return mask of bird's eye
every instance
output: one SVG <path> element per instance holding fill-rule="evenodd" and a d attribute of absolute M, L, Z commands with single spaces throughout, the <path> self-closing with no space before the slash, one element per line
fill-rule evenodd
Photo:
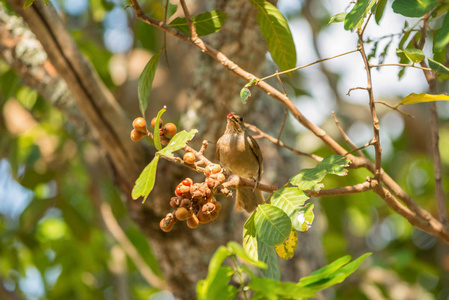
<path fill-rule="evenodd" d="M 243 121 L 243 117 L 241 117 L 240 116 L 239 121 L 243 123 L 244 119 Z"/>

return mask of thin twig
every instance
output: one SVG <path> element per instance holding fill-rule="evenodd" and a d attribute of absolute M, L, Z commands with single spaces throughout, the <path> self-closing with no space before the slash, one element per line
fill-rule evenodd
<path fill-rule="evenodd" d="M 324 189 L 317 191 L 308 190 L 304 191 L 309 197 L 324 197 L 339 196 L 353 194 L 360 193 L 368 191 L 372 189 L 370 181 L 370 179 L 366 179 L 368 180 L 363 183 L 362 183 L 350 186 L 341 187 L 326 189 Z"/>
<path fill-rule="evenodd" d="M 398 109 L 398 105 L 394 105 L 396 106 L 391 105 L 386 102 L 378 100 L 376 100 L 375 103 L 383 104 L 384 105 L 404 115 L 411 118 L 415 118 L 415 116 L 402 111 Z"/>
<path fill-rule="evenodd" d="M 164 30 L 163 35 L 163 47 L 166 60 L 166 62 L 168 70 L 170 70 L 170 66 L 168 57 L 167 42 L 166 36 L 166 32 Z M 169 0 L 166 0 L 165 7 L 164 16 L 164 20 L 165 24 L 167 22 L 168 10 Z"/>
<path fill-rule="evenodd" d="M 123 249 L 132 260 L 144 279 L 152 286 L 162 290 L 167 288 L 166 282 L 159 277 L 151 270 L 123 231 L 115 218 L 113 214 L 110 206 L 106 202 L 102 202 L 100 208 L 101 215 L 104 223 L 112 235 L 118 242 L 122 247 Z"/>
<path fill-rule="evenodd" d="M 392 63 L 393 64 L 370 64 L 370 67 L 373 68 L 381 67 L 392 66 L 403 67 L 407 67 L 419 69 L 429 71 L 431 71 L 431 69 L 426 67 L 422 67 L 414 65 L 408 64 L 399 64 L 401 63 L 396 64 Z"/>
<path fill-rule="evenodd" d="M 350 88 L 347 93 L 347 94 L 345 95 L 350 96 L 350 93 L 355 90 L 368 90 L 368 88 L 364 87 L 353 87 L 355 88 Z"/>
<path fill-rule="evenodd" d="M 382 149 L 380 143 L 380 135 L 379 130 L 380 128 L 375 106 L 375 100 L 372 87 L 371 70 L 368 59 L 365 52 L 363 38 L 363 31 L 358 32 L 360 51 L 363 61 L 365 65 L 366 73 L 367 85 L 366 89 L 368 93 L 369 97 L 369 106 L 371 114 L 372 121 L 373 127 L 373 132 L 374 136 L 373 139 L 375 141 L 374 145 L 375 153 L 375 168 L 374 177 L 377 181 L 379 179 L 381 171 L 381 155 Z"/>
<path fill-rule="evenodd" d="M 275 138 L 264 132 L 254 125 L 245 123 L 245 127 L 249 128 L 252 131 L 259 134 L 261 137 L 266 139 L 273 143 L 289 150 L 295 154 L 309 157 L 313 159 L 318 162 L 322 161 L 324 159 L 321 157 L 316 155 L 303 152 L 295 149 L 286 145 L 281 141 Z"/>
<path fill-rule="evenodd" d="M 280 72 L 276 72 L 276 73 L 265 77 L 261 79 L 258 80 L 260 81 L 264 81 L 267 79 L 274 77 L 278 75 L 290 73 L 290 72 L 305 68 L 322 62 L 330 60 L 349 54 L 359 51 L 359 49 L 354 49 L 356 50 L 349 51 L 341 54 L 326 58 L 318 60 L 314 62 L 301 66 L 288 70 Z"/>
<path fill-rule="evenodd" d="M 288 114 L 288 109 L 286 109 L 284 115 L 284 116 L 279 132 L 277 139 L 278 139 L 278 144 L 281 137 L 281 135 L 283 131 L 287 118 Z M 284 85 L 282 81 L 279 76 L 278 71 L 276 71 L 277 78 L 280 83 L 282 88 L 284 92 L 284 95 L 287 96 L 287 93 Z"/>
<path fill-rule="evenodd" d="M 196 39 L 198 36 L 195 28 L 187 6 L 185 2 L 185 0 L 180 0 L 181 5 L 184 12 L 184 14 L 186 18 L 190 33 L 191 33 L 192 40 Z"/>
<path fill-rule="evenodd" d="M 358 156 L 364 156 L 364 155 L 356 145 L 354 144 L 346 133 L 341 126 L 339 121 L 336 116 L 336 113 L 333 111 L 332 113 L 334 121 L 341 134 L 345 140 L 353 149 L 355 151 L 360 155 Z"/>

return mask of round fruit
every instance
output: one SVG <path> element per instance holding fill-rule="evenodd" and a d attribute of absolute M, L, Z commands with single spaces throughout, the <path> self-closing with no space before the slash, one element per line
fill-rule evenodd
<path fill-rule="evenodd" d="M 174 208 L 177 208 L 179 206 L 178 197 L 172 197 L 170 201 L 170 206 Z"/>
<path fill-rule="evenodd" d="M 176 210 L 175 214 L 176 218 L 181 221 L 187 220 L 188 219 L 192 216 L 192 212 L 188 210 L 184 207 L 180 207 Z"/>
<path fill-rule="evenodd" d="M 132 141 L 137 142 L 141 140 L 145 135 L 144 133 L 140 132 L 135 129 L 133 129 L 130 134 L 130 137 Z"/>
<path fill-rule="evenodd" d="M 182 183 L 183 185 L 187 186 L 191 186 L 193 184 L 193 180 L 191 178 L 187 178 L 183 180 Z"/>
<path fill-rule="evenodd" d="M 209 223 L 211 219 L 209 214 L 206 214 L 201 211 L 199 211 L 198 214 L 198 218 L 199 222 L 204 224 Z"/>
<path fill-rule="evenodd" d="M 195 155 L 191 152 L 186 152 L 183 157 L 184 162 L 188 164 L 194 164 L 195 160 Z"/>
<path fill-rule="evenodd" d="M 213 164 L 212 167 L 212 173 L 215 174 L 219 173 L 222 169 L 220 165 L 218 164 Z"/>
<path fill-rule="evenodd" d="M 218 219 L 219 213 L 218 211 L 213 211 L 210 215 L 210 220 L 212 221 L 216 219 L 217 217 Z"/>
<path fill-rule="evenodd" d="M 169 138 L 171 138 L 177 133 L 177 129 L 175 124 L 171 123 L 166 123 L 163 128 L 165 132 L 165 136 Z"/>
<path fill-rule="evenodd" d="M 224 174 L 223 173 L 219 173 L 215 175 L 217 175 L 217 180 L 221 183 L 223 183 L 226 179 Z"/>
<path fill-rule="evenodd" d="M 181 201 L 180 206 L 185 207 L 189 207 L 191 203 L 190 199 L 187 198 L 183 198 Z"/>
<path fill-rule="evenodd" d="M 209 214 L 214 211 L 215 211 L 215 205 L 212 203 L 211 202 L 204 204 L 202 207 L 202 213 L 205 214 Z"/>
<path fill-rule="evenodd" d="M 160 222 L 160 224 L 159 224 L 162 231 L 166 232 L 170 232 L 173 228 L 175 222 L 171 222 L 165 218 L 163 218 Z"/>
<path fill-rule="evenodd" d="M 140 117 L 139 117 L 135 119 L 134 120 L 132 124 L 134 129 L 138 131 L 146 134 L 147 130 L 146 122 L 144 118 Z"/>
<path fill-rule="evenodd" d="M 182 196 L 181 187 L 182 186 L 178 185 L 175 190 L 175 194 L 178 196 Z"/>
<path fill-rule="evenodd" d="M 156 124 L 157 117 L 154 117 L 151 122 L 151 126 L 154 128 L 155 126 L 155 122 Z M 159 119 L 159 127 L 161 127 L 163 123 L 163 120 L 161 119 Z"/>
<path fill-rule="evenodd" d="M 187 219 L 187 226 L 190 228 L 194 229 L 198 227 L 199 226 L 199 222 L 198 217 L 194 214 L 190 217 L 192 218 Z"/>
<path fill-rule="evenodd" d="M 222 209 L 222 205 L 220 201 L 219 203 L 218 201 L 214 203 L 215 205 L 215 211 L 218 212 Z"/>

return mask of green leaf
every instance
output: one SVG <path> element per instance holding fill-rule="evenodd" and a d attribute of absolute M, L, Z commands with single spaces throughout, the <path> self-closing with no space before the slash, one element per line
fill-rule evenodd
<path fill-rule="evenodd" d="M 333 274 L 339 269 L 343 266 L 347 264 L 351 259 L 351 255 L 346 255 L 319 269 L 311 273 L 309 276 L 301 278 L 300 282 L 303 286 L 310 285 L 314 283 L 318 282 L 323 279 L 330 277 Z"/>
<path fill-rule="evenodd" d="M 251 264 L 263 269 L 267 268 L 266 264 L 251 257 L 247 254 L 240 244 L 237 243 L 233 241 L 229 241 L 227 245 L 229 253 L 230 252 L 238 256 L 245 261 Z"/>
<path fill-rule="evenodd" d="M 264 205 L 259 205 L 256 212 L 254 221 L 257 232 L 257 237 L 269 246 L 273 246 L 278 244 L 285 240 L 289 236 L 291 229 L 292 224 L 290 219 L 284 211 L 279 208 L 269 204 L 262 204 Z"/>
<path fill-rule="evenodd" d="M 392 5 L 393 11 L 404 16 L 409 17 L 421 17 L 428 12 L 438 4 L 438 0 L 395 0 Z"/>
<path fill-rule="evenodd" d="M 375 13 L 375 20 L 377 24 L 379 24 L 384 12 L 384 10 L 388 0 L 379 0 L 377 3 L 377 5 Z"/>
<path fill-rule="evenodd" d="M 304 232 L 309 230 L 308 229 L 310 228 L 314 218 L 314 215 L 313 210 L 314 206 L 312 203 L 308 203 L 303 207 L 297 208 L 295 211 L 294 217 L 292 220 L 292 225 L 296 230 Z"/>
<path fill-rule="evenodd" d="M 193 129 L 188 132 L 184 130 L 177 133 L 170 141 L 166 147 L 156 153 L 157 154 L 168 157 L 173 157 L 173 152 L 177 151 L 183 148 L 186 144 L 186 143 L 192 139 L 198 131 L 197 129 Z"/>
<path fill-rule="evenodd" d="M 145 117 L 145 112 L 147 108 L 152 85 L 157 67 L 160 54 L 162 50 L 160 50 L 155 54 L 154 54 L 145 67 L 139 77 L 138 84 L 138 90 L 139 106 L 143 117 Z"/>
<path fill-rule="evenodd" d="M 449 43 L 449 12 L 447 12 L 442 24 L 441 28 L 439 29 L 437 34 L 435 38 L 434 47 L 434 52 L 439 52 L 446 48 L 446 47 Z"/>
<path fill-rule="evenodd" d="M 290 299 L 301 299 L 312 298 L 316 296 L 316 293 L 310 288 L 301 286 L 295 283 L 289 282 L 280 282 L 280 281 L 267 278 L 263 278 L 259 277 L 254 274 L 244 265 L 245 272 L 249 274 L 251 278 L 251 280 L 248 285 L 250 289 L 256 292 L 253 299 L 281 299 L 278 297 L 284 297 Z"/>
<path fill-rule="evenodd" d="M 275 247 L 276 252 L 282 259 L 286 260 L 291 259 L 294 255 L 294 253 L 298 245 L 298 237 L 297 233 L 295 229 L 292 229 L 290 234 L 288 238 L 280 244 L 276 246 Z"/>
<path fill-rule="evenodd" d="M 366 258 L 371 255 L 371 253 L 367 253 L 352 262 L 337 268 L 333 268 L 333 270 L 329 270 L 322 272 L 318 273 L 314 272 L 313 278 L 304 277 L 300 281 L 299 285 L 307 287 L 312 288 L 318 291 L 342 282 L 350 275 L 356 271 L 357 269 Z M 338 262 L 340 264 L 348 258 L 344 257 L 344 259 Z"/>
<path fill-rule="evenodd" d="M 162 115 L 166 110 L 165 106 L 164 108 L 159 111 L 156 118 L 154 130 L 153 134 L 153 138 L 154 144 L 156 148 L 158 151 L 162 149 L 162 146 L 159 131 L 160 122 L 158 121 L 160 120 Z"/>
<path fill-rule="evenodd" d="M 214 278 L 209 278 L 205 280 L 200 280 L 197 285 L 197 300 L 219 299 L 234 300 L 239 291 L 236 287 L 228 284 L 235 272 L 231 267 L 227 266 L 220 266 L 215 274 Z"/>
<path fill-rule="evenodd" d="M 135 184 L 132 191 L 132 198 L 135 200 L 142 196 L 144 197 L 143 202 L 144 203 L 146 199 L 151 192 L 154 186 L 156 177 L 157 165 L 159 160 L 159 156 L 155 156 L 151 162 L 147 165 L 140 175 Z"/>
<path fill-rule="evenodd" d="M 309 198 L 302 190 L 296 187 L 287 187 L 276 190 L 273 194 L 271 200 L 271 204 L 283 210 L 289 217 L 293 215 L 298 207 L 302 206 Z"/>
<path fill-rule="evenodd" d="M 335 23 L 344 22 L 345 19 L 348 13 L 344 12 L 340 13 L 339 13 L 331 17 L 331 18 L 328 23 L 328 24 Z"/>
<path fill-rule="evenodd" d="M 347 170 L 343 168 L 348 166 L 351 161 L 347 158 L 342 156 L 336 155 L 332 155 L 325 158 L 314 168 L 307 169 L 303 169 L 294 177 L 290 178 L 289 182 L 293 185 L 298 186 L 302 190 L 311 190 L 318 191 L 324 186 L 318 183 L 328 174 L 332 174 L 340 176 L 344 176 L 347 174 Z"/>
<path fill-rule="evenodd" d="M 419 49 L 411 48 L 407 48 L 403 50 L 397 49 L 398 54 L 399 53 L 404 53 L 405 56 L 413 63 L 418 63 L 424 60 L 425 56 L 423 52 Z"/>
<path fill-rule="evenodd" d="M 363 24 L 364 19 L 369 11 L 373 6 L 376 2 L 375 0 L 359 0 L 354 6 L 353 8 L 347 15 L 344 22 L 344 29 L 347 30 L 351 30 L 353 29 L 360 28 Z"/>
<path fill-rule="evenodd" d="M 278 66 L 283 71 L 295 68 L 296 66 L 296 49 L 290 29 L 286 19 L 279 11 L 276 7 L 267 1 L 261 0 L 251 0 L 251 2 L 258 10 L 257 17 L 257 21 L 262 34 L 267 44 L 270 53 L 274 61 Z"/>
<path fill-rule="evenodd" d="M 208 272 L 206 279 L 198 282 L 197 287 L 197 299 L 234 299 L 234 298 L 238 292 L 236 288 L 227 284 L 233 275 L 234 271 L 231 267 L 223 266 L 222 265 L 226 258 L 233 254 L 224 246 L 220 246 L 214 254 L 209 263 Z"/>
<path fill-rule="evenodd" d="M 396 106 L 418 103 L 430 102 L 437 101 L 447 101 L 449 100 L 449 96 L 447 95 L 442 94 L 438 95 L 434 95 L 423 93 L 419 94 L 411 93 L 411 94 L 402 99 L 400 103 Z"/>
<path fill-rule="evenodd" d="M 211 34 L 219 31 L 223 24 L 223 23 L 227 18 L 227 14 L 219 10 L 212 11 L 203 13 L 191 18 L 194 25 L 196 32 L 199 36 L 203 36 Z M 190 32 L 188 24 L 186 18 L 178 17 L 172 21 L 169 25 L 174 28 L 190 36 Z"/>
<path fill-rule="evenodd" d="M 278 258 L 276 251 L 274 247 L 268 245 L 258 238 L 257 237 L 258 247 L 258 259 L 266 264 L 267 268 L 261 270 L 262 274 L 264 277 L 276 280 L 280 280 L 280 268 Z"/>
<path fill-rule="evenodd" d="M 247 220 L 244 225 L 243 232 L 243 242 L 242 242 L 244 250 L 253 261 L 259 261 L 258 256 L 258 250 L 256 229 L 254 221 L 255 215 L 256 212 L 253 212 Z"/>
<path fill-rule="evenodd" d="M 23 9 L 25 9 L 32 5 L 34 1 L 35 0 L 26 0 L 23 6 Z"/>
<path fill-rule="evenodd" d="M 428 58 L 429 66 L 431 69 L 439 73 L 444 74 L 449 74 L 449 68 L 442 64 L 432 59 Z"/>

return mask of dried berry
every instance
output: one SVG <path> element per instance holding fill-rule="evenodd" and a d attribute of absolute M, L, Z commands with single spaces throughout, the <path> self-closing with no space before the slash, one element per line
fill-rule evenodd
<path fill-rule="evenodd" d="M 183 157 L 184 162 L 188 164 L 194 164 L 195 162 L 195 157 L 194 153 L 190 152 L 186 152 Z"/>
<path fill-rule="evenodd" d="M 164 135 L 169 138 L 171 138 L 177 133 L 177 129 L 175 124 L 171 123 L 168 123 L 163 126 L 163 129 L 165 133 Z"/>
<path fill-rule="evenodd" d="M 199 222 L 198 217 L 194 214 L 190 217 L 192 218 L 187 219 L 187 226 L 190 228 L 194 229 L 198 227 L 199 226 Z"/>
<path fill-rule="evenodd" d="M 220 165 L 218 164 L 213 164 L 212 167 L 212 173 L 215 174 L 216 174 L 222 171 L 222 169 Z"/>
<path fill-rule="evenodd" d="M 204 173 L 206 176 L 207 177 L 211 176 L 211 174 L 216 174 L 222 171 L 222 169 L 220 165 L 218 164 L 212 164 L 207 166 L 206 166 L 204 170 Z"/>
<path fill-rule="evenodd" d="M 154 117 L 151 122 L 151 126 L 154 128 L 156 123 L 157 117 Z M 161 119 L 159 119 L 159 126 L 161 127 L 163 123 L 163 120 Z"/>
<path fill-rule="evenodd" d="M 175 223 L 176 223 L 176 219 L 174 217 L 172 213 L 168 213 L 165 218 L 163 218 L 160 222 L 160 227 L 164 232 L 168 232 L 172 230 Z"/>
<path fill-rule="evenodd" d="M 178 197 L 172 197 L 170 201 L 170 206 L 175 208 L 179 207 L 180 203 L 179 202 Z"/>
<path fill-rule="evenodd" d="M 190 186 L 185 185 L 181 184 L 180 186 L 180 190 L 181 194 L 185 197 L 190 196 Z"/>
<path fill-rule="evenodd" d="M 218 202 L 218 201 L 214 203 L 215 205 L 215 212 L 219 212 L 222 208 L 222 206 L 221 202 Z"/>
<path fill-rule="evenodd" d="M 183 198 L 181 201 L 180 206 L 185 207 L 189 207 L 191 204 L 191 200 L 187 198 Z"/>
<path fill-rule="evenodd" d="M 212 221 L 216 219 L 217 217 L 218 219 L 219 213 L 219 212 L 215 210 L 216 211 L 213 211 L 210 215 L 210 220 Z"/>
<path fill-rule="evenodd" d="M 130 137 L 132 141 L 137 142 L 141 140 L 145 135 L 144 133 L 140 132 L 135 129 L 133 129 L 130 134 Z"/>
<path fill-rule="evenodd" d="M 199 211 L 198 214 L 198 218 L 199 222 L 205 224 L 210 222 L 210 218 L 211 219 L 209 214 L 206 214 L 201 211 Z"/>
<path fill-rule="evenodd" d="M 145 119 L 141 117 L 135 118 L 132 124 L 134 129 L 139 132 L 146 134 L 147 132 L 147 128 Z"/>
<path fill-rule="evenodd" d="M 214 204 L 210 202 L 205 204 L 202 207 L 202 213 L 205 214 L 209 214 L 214 211 L 215 211 L 215 204 Z"/>

